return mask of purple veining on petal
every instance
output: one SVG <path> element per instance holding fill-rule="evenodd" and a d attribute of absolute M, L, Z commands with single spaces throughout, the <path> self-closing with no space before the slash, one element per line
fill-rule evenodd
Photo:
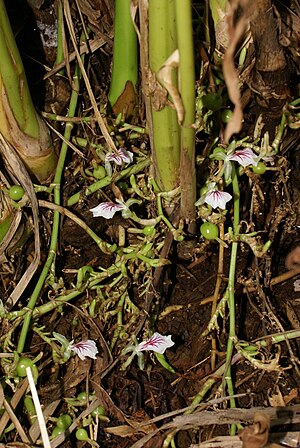
<path fill-rule="evenodd" d="M 91 340 L 84 340 L 86 341 L 81 341 L 75 344 L 72 344 L 70 348 L 73 351 L 78 355 L 81 360 L 83 360 L 87 357 L 94 359 L 96 359 L 96 355 L 98 351 L 95 341 Z"/>
<path fill-rule="evenodd" d="M 124 149 L 120 148 L 121 149 L 117 150 L 117 153 L 113 152 L 106 155 L 106 160 L 110 162 L 114 162 L 118 165 L 121 165 L 123 161 L 124 162 L 127 163 L 131 163 L 133 159 L 133 153 Z"/>
<path fill-rule="evenodd" d="M 245 167 L 251 165 L 255 166 L 257 165 L 257 161 L 255 160 L 256 156 L 254 152 L 250 148 L 246 148 L 241 150 L 237 150 L 234 154 L 228 156 L 228 160 L 234 161 L 238 162 L 241 166 Z"/>
<path fill-rule="evenodd" d="M 154 333 L 151 337 L 151 338 L 146 341 L 141 342 L 138 346 L 137 351 L 142 351 L 151 350 L 156 352 L 162 354 L 164 353 L 166 349 L 174 345 L 174 343 L 171 339 L 171 335 L 165 336 L 162 335 L 158 333 Z"/>
<path fill-rule="evenodd" d="M 208 192 L 205 198 L 205 202 L 213 208 L 217 208 L 226 209 L 226 203 L 232 199 L 232 197 L 229 193 L 217 190 L 213 190 L 213 191 Z"/>
<path fill-rule="evenodd" d="M 109 219 L 113 217 L 116 212 L 122 210 L 126 208 L 125 204 L 110 202 L 105 202 L 101 203 L 97 206 L 89 210 L 93 213 L 94 218 L 95 217 L 103 217 L 107 219 Z"/>

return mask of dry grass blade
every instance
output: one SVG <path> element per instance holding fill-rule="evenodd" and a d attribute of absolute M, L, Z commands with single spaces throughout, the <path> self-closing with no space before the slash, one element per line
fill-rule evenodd
<path fill-rule="evenodd" d="M 98 108 L 96 100 L 94 95 L 87 75 L 78 50 L 77 45 L 76 38 L 73 26 L 70 8 L 69 2 L 66 0 L 64 0 L 64 12 L 70 35 L 75 51 L 77 59 L 78 64 L 80 68 L 87 90 L 96 118 L 102 133 L 109 148 L 116 152 L 117 151 L 114 143 L 106 127 L 104 120 L 101 115 Z"/>
<path fill-rule="evenodd" d="M 24 443 L 29 443 L 30 445 L 30 441 L 23 428 L 15 414 L 12 408 L 5 398 L 4 400 L 4 408 L 15 427 L 21 438 Z"/>
<path fill-rule="evenodd" d="M 22 213 L 19 209 L 14 214 L 13 220 L 10 226 L 9 230 L 2 241 L 0 247 L 0 256 L 3 255 L 13 238 L 16 232 L 19 227 L 20 221 L 21 221 Z"/>
<path fill-rule="evenodd" d="M 91 52 L 92 53 L 94 52 L 106 44 L 108 42 L 102 37 L 98 37 L 88 42 L 90 43 L 89 44 L 88 46 L 86 43 L 81 44 L 79 48 L 79 51 L 80 55 Z M 64 61 L 59 64 L 55 65 L 53 69 L 49 70 L 45 76 L 44 74 L 44 80 L 52 76 L 58 72 L 63 68 L 66 66 L 66 61 Z M 68 54 L 68 61 L 71 62 L 75 60 L 76 58 L 76 52 L 74 51 Z M 109 41 L 112 37 L 112 33 L 107 37 Z"/>
<path fill-rule="evenodd" d="M 40 427 L 41 434 L 44 448 L 51 448 L 51 446 L 43 414 L 37 391 L 35 385 L 31 369 L 30 367 L 26 367 L 26 372 L 32 397 L 36 411 L 37 415 L 38 422 Z"/>
<path fill-rule="evenodd" d="M 199 446 L 202 448 L 243 448 L 243 443 L 238 436 L 220 436 L 200 443 L 196 445 L 192 445 L 188 448 L 199 448 Z M 284 433 L 278 433 L 270 434 L 268 447 L 271 448 L 281 447 L 292 448 L 296 448 L 299 446 L 300 438 L 300 432 L 286 432 Z"/>
<path fill-rule="evenodd" d="M 18 180 L 23 187 L 30 200 L 32 210 L 34 234 L 35 251 L 33 260 L 29 267 L 28 267 L 17 285 L 5 304 L 7 309 L 11 309 L 17 302 L 32 278 L 39 264 L 40 258 L 40 238 L 39 229 L 38 208 L 38 204 L 35 192 L 31 180 L 27 171 L 13 147 L 7 143 L 1 133 L 0 136 L 0 151 L 3 156 L 7 168 Z"/>
<path fill-rule="evenodd" d="M 51 416 L 52 416 L 55 411 L 61 400 L 55 400 L 43 410 L 43 414 L 45 421 Z M 38 420 L 36 420 L 31 427 L 29 431 L 29 435 L 34 444 L 38 438 L 40 434 L 40 428 Z"/>
<path fill-rule="evenodd" d="M 0 408 L 2 408 L 4 401 L 5 397 L 2 385 L 0 382 Z"/>
<path fill-rule="evenodd" d="M 258 413 L 263 415 L 271 421 L 271 426 L 281 426 L 285 424 L 296 424 L 300 422 L 300 405 L 296 405 L 283 408 L 273 408 L 229 409 L 222 411 L 198 411 L 193 414 L 180 416 L 176 417 L 171 421 L 163 425 L 152 433 L 148 434 L 131 446 L 131 448 L 141 448 L 160 431 L 168 432 L 170 430 L 174 430 L 178 431 L 198 428 L 202 426 L 215 425 L 226 425 L 238 423 L 248 424 L 254 421 L 254 415 Z M 140 428 L 136 430 L 136 435 L 140 432 L 143 425 L 148 425 L 158 420 L 156 418 L 140 424 Z"/>
<path fill-rule="evenodd" d="M 26 378 L 21 384 L 21 385 L 12 398 L 10 404 L 12 408 L 16 408 L 23 395 L 24 395 L 27 389 L 28 385 L 28 381 Z M 0 420 L 0 436 L 2 435 L 10 418 L 10 415 L 6 412 L 5 411 Z"/>

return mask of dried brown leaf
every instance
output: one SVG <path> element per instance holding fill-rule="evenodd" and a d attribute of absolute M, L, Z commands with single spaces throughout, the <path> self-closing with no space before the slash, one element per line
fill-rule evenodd
<path fill-rule="evenodd" d="M 239 80 L 237 72 L 235 68 L 234 61 L 235 49 L 243 33 L 244 33 L 247 22 L 247 18 L 246 13 L 242 14 L 235 26 L 233 25 L 233 21 L 235 10 L 232 6 L 232 10 L 228 17 L 228 27 L 230 39 L 230 42 L 224 56 L 223 67 L 223 71 L 224 77 L 228 91 L 229 98 L 235 106 L 232 117 L 226 127 L 224 135 L 225 144 L 229 141 L 233 134 L 237 133 L 242 129 L 243 113 L 239 85 Z M 236 3 L 235 7 L 239 6 L 237 1 Z M 245 7 L 243 11 L 247 11 Z"/>
<path fill-rule="evenodd" d="M 39 265 L 40 257 L 40 239 L 39 228 L 38 203 L 31 179 L 30 178 L 28 172 L 18 154 L 10 144 L 6 142 L 1 133 L 0 135 L 0 147 L 4 162 L 8 170 L 17 179 L 24 189 L 29 198 L 32 211 L 34 234 L 35 251 L 34 255 L 34 259 L 21 278 L 19 282 L 5 304 L 7 309 L 11 309 L 17 302 L 27 286 Z"/>
<path fill-rule="evenodd" d="M 294 267 L 298 267 L 300 264 L 300 246 L 298 246 L 292 250 L 288 255 L 286 258 L 285 262 L 286 268 L 290 270 L 296 268 Z"/>
<path fill-rule="evenodd" d="M 180 94 L 176 85 L 174 85 L 172 78 L 173 69 L 177 69 L 179 65 L 179 52 L 177 48 L 164 63 L 160 69 L 158 73 L 158 77 L 161 82 L 168 92 L 172 100 L 177 113 L 178 121 L 180 125 L 183 121 L 184 117 L 184 107 L 181 98 Z"/>
<path fill-rule="evenodd" d="M 270 420 L 265 414 L 261 413 L 256 413 L 254 416 L 254 423 L 242 430 L 239 436 L 243 443 L 243 448 L 261 448 L 265 447 L 268 441 L 269 436 L 269 432 Z"/>

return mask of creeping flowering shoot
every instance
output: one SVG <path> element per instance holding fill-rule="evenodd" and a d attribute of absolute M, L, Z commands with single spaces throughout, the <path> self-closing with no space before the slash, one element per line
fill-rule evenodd
<path fill-rule="evenodd" d="M 174 343 L 171 338 L 171 335 L 165 336 L 162 335 L 156 332 L 146 341 L 144 341 L 139 344 L 138 343 L 137 350 L 138 352 L 151 350 L 158 353 L 163 354 L 167 348 L 171 347 L 175 344 Z"/>
<path fill-rule="evenodd" d="M 89 210 L 93 213 L 93 217 L 103 217 L 107 219 L 111 219 L 115 214 L 116 212 L 127 209 L 126 205 L 121 201 L 120 202 L 117 198 L 116 202 L 118 203 L 110 202 L 105 202 L 101 203 L 97 206 Z"/>
<path fill-rule="evenodd" d="M 131 352 L 130 356 L 127 359 L 122 365 L 121 370 L 125 370 L 131 363 L 134 357 L 137 356 L 139 368 L 142 370 L 144 367 L 144 351 L 153 351 L 157 353 L 157 355 L 162 357 L 166 349 L 172 347 L 174 343 L 171 338 L 172 335 L 164 336 L 159 333 L 155 332 L 148 340 L 138 343 L 134 334 L 132 337 L 133 343 L 129 345 L 122 350 L 122 355 L 126 355 Z"/>
<path fill-rule="evenodd" d="M 95 341 L 91 340 L 87 339 L 89 340 L 81 341 L 75 344 L 71 343 L 69 347 L 71 351 L 72 351 L 78 355 L 78 356 L 81 360 L 85 360 L 86 357 L 94 359 L 96 359 L 96 355 L 98 351 Z"/>
<path fill-rule="evenodd" d="M 111 163 L 112 162 L 120 166 L 123 163 L 132 163 L 133 159 L 133 153 L 130 151 L 125 150 L 124 148 L 121 148 L 116 151 L 118 152 L 111 152 L 106 155 L 105 160 L 105 168 L 109 176 L 110 175 L 112 174 L 112 170 Z"/>

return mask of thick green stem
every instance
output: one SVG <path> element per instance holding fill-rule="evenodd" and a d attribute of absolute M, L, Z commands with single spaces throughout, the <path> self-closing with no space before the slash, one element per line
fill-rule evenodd
<path fill-rule="evenodd" d="M 209 0 L 209 5 L 211 12 L 214 24 L 215 32 L 216 47 L 221 50 L 227 48 L 229 40 L 228 26 L 227 21 L 227 0 Z"/>
<path fill-rule="evenodd" d="M 181 196 L 181 217 L 189 222 L 195 221 L 196 181 L 195 158 L 195 131 L 193 127 L 195 120 L 195 71 L 192 20 L 192 11 L 191 0 L 176 0 L 176 15 L 177 35 L 179 54 L 179 68 L 180 90 L 181 98 L 184 109 L 184 117 L 181 129 L 181 155 L 180 174 Z"/>
<path fill-rule="evenodd" d="M 60 216 L 58 211 L 54 211 L 53 218 L 53 222 L 51 238 L 48 256 L 38 281 L 29 301 L 27 307 L 28 312 L 25 314 L 23 325 L 19 339 L 17 349 L 18 353 L 23 352 L 32 316 L 33 311 L 48 274 L 48 273 L 55 258 L 57 247 L 57 243 L 59 232 Z M 54 179 L 54 202 L 56 205 L 60 205 L 60 190 L 61 182 L 68 146 L 64 140 L 61 147 L 60 155 Z M 80 75 L 80 71 L 77 64 L 74 77 L 73 78 L 75 89 L 72 93 L 70 101 L 69 112 L 69 116 L 74 116 L 76 111 L 79 89 Z M 66 140 L 70 140 L 73 124 L 67 122 L 64 136 Z"/>
<path fill-rule="evenodd" d="M 0 52 L 1 56 L 0 61 L 0 74 L 7 98 L 7 100 L 13 112 L 13 114 L 20 128 L 28 135 L 34 138 L 39 138 L 39 126 L 36 115 L 35 109 L 32 102 L 22 61 L 15 41 L 3 0 L 0 0 Z"/>
<path fill-rule="evenodd" d="M 1 56 L 0 61 L 0 131 L 6 139 L 17 151 L 30 172 L 35 175 L 40 182 L 44 182 L 53 174 L 56 162 L 56 158 L 47 126 L 38 115 L 33 105 L 23 65 L 10 25 L 3 0 L 0 0 L 0 52 Z"/>
<path fill-rule="evenodd" d="M 151 98 L 153 129 L 153 146 L 152 150 L 156 181 L 163 192 L 175 189 L 178 185 L 180 169 L 180 131 L 177 119 L 177 114 L 175 110 L 164 104 L 160 104 L 163 110 L 159 110 L 159 96 L 161 93 L 157 88 Z M 162 66 L 165 62 L 177 48 L 175 12 L 175 4 L 174 0 L 150 0 L 149 5 L 149 50 L 150 68 L 158 80 L 158 73 Z"/>
<path fill-rule="evenodd" d="M 136 86 L 138 75 L 137 41 L 137 37 L 132 20 L 130 12 L 130 6 L 131 0 L 115 0 L 114 36 L 113 63 L 110 90 L 108 98 L 112 108 L 116 114 L 121 112 L 126 116 L 133 115 L 136 104 Z"/>

